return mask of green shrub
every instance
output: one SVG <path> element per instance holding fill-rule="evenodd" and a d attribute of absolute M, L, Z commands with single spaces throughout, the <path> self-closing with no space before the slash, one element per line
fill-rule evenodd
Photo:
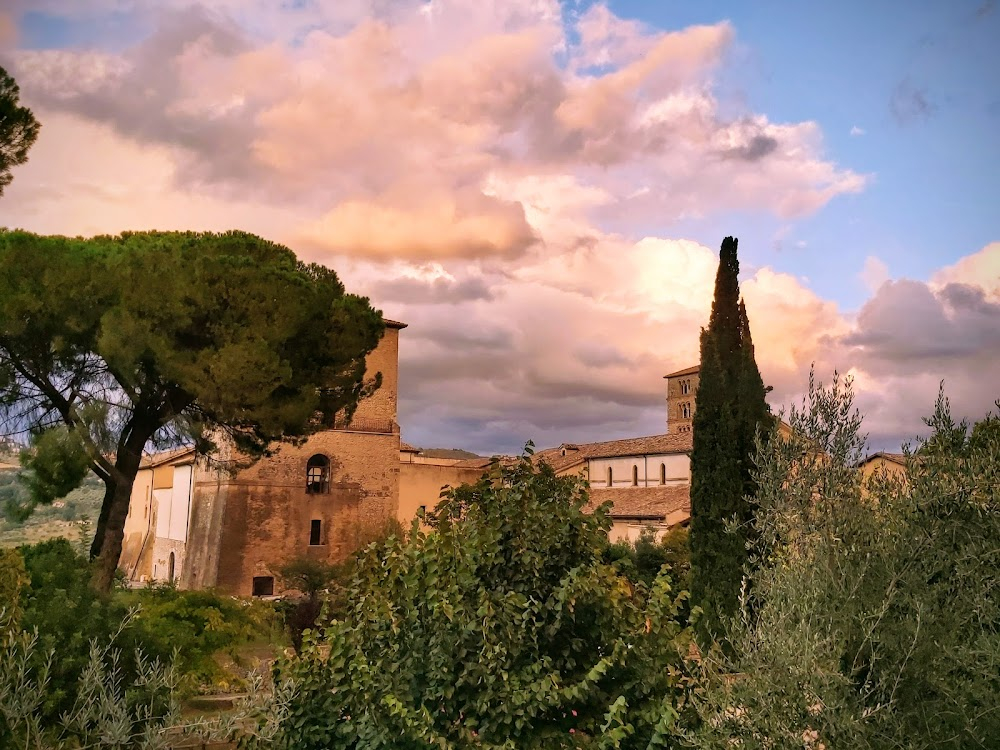
<path fill-rule="evenodd" d="M 21 593 L 29 581 L 25 567 L 22 554 L 17 549 L 0 549 L 0 635 L 9 630 L 19 630 L 22 612 Z"/>
<path fill-rule="evenodd" d="M 658 541 L 655 528 L 650 526 L 643 529 L 634 543 L 624 540 L 607 545 L 602 555 L 604 562 L 614 565 L 616 569 L 634 583 L 641 583 L 651 586 L 656 577 L 662 572 L 667 572 L 678 589 L 687 590 L 690 582 L 690 547 L 687 527 L 677 526 L 667 530 Z"/>
<path fill-rule="evenodd" d="M 705 661 L 709 681 L 700 706 L 704 722 L 693 738 L 698 747 L 785 748 L 951 748 L 996 747 L 1000 731 L 1000 477 L 1000 418 L 992 415 L 974 427 L 953 421 L 943 395 L 928 423 L 933 433 L 907 462 L 908 481 L 878 477 L 863 487 L 857 464 L 865 444 L 849 385 L 816 386 L 811 378 L 807 402 L 788 416 L 794 434 L 787 440 L 772 438 L 758 448 L 759 546 L 750 597 L 743 600 L 741 616 L 728 625 L 733 654 L 711 653 Z"/>
<path fill-rule="evenodd" d="M 359 562 L 345 619 L 328 627 L 323 644 L 307 637 L 302 655 L 279 664 L 277 677 L 294 681 L 296 689 L 276 747 L 299 750 L 389 747 L 405 750 L 431 748 L 644 748 L 668 741 L 686 704 L 691 682 L 685 659 L 692 636 L 676 615 L 687 594 L 674 595 L 665 576 L 658 577 L 651 588 L 634 586 L 601 561 L 609 522 L 604 508 L 587 514 L 585 484 L 577 478 L 558 478 L 547 465 L 536 472 L 528 455 L 509 468 L 496 464 L 480 482 L 449 491 L 429 520 L 434 531 L 423 533 L 415 523 L 408 535 L 370 546 Z"/>
<path fill-rule="evenodd" d="M 54 649 L 59 655 L 50 669 L 48 689 L 41 709 L 49 721 L 71 708 L 80 676 L 90 660 L 91 641 L 123 648 L 129 654 L 137 644 L 131 632 L 121 628 L 129 609 L 124 603 L 98 595 L 90 585 L 90 569 L 88 560 L 77 552 L 67 539 L 55 539 L 20 548 L 30 584 L 21 591 L 22 618 L 21 629 L 28 633 L 37 631 L 38 643 L 33 653 L 40 655 Z M 126 664 L 122 666 L 131 676 L 134 672 L 135 664 Z"/>
<path fill-rule="evenodd" d="M 116 600 L 138 610 L 131 627 L 134 638 L 147 654 L 165 663 L 172 661 L 181 678 L 181 686 L 185 693 L 207 683 L 230 689 L 238 684 L 240 679 L 222 667 L 215 657 L 221 653 L 240 663 L 239 648 L 259 637 L 270 633 L 275 623 L 275 613 L 272 606 L 259 600 L 247 600 L 207 591 L 182 591 L 166 584 L 116 594 Z"/>

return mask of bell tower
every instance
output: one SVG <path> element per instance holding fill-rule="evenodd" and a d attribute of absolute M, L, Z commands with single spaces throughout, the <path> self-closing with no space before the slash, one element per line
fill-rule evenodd
<path fill-rule="evenodd" d="M 695 400 L 699 379 L 700 365 L 696 365 L 669 374 L 664 377 L 667 382 L 666 403 L 667 401 L 666 432 L 672 435 L 677 434 L 690 433 L 692 429 Z"/>

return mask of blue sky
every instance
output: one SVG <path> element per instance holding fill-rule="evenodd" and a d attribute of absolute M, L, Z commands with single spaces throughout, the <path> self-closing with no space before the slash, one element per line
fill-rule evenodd
<path fill-rule="evenodd" d="M 1000 187 L 996 178 L 1000 155 L 1000 7 L 979 0 L 941 3 L 848 0 L 835 3 L 764 2 L 611 2 L 614 11 L 665 29 L 730 20 L 737 30 L 738 46 L 718 87 L 777 121 L 814 120 L 821 124 L 829 158 L 875 178 L 862 194 L 837 198 L 812 217 L 794 222 L 781 251 L 770 240 L 781 224 L 770 217 L 732 217 L 748 250 L 744 261 L 774 264 L 809 279 L 814 289 L 852 308 L 864 301 L 866 289 L 851 276 L 870 254 L 885 260 L 893 276 L 926 279 L 934 270 L 996 239 Z M 692 227 L 692 235 L 710 244 L 720 220 L 713 216 L 703 227 Z M 853 128 L 864 129 L 864 135 L 850 135 Z M 807 243 L 797 251 L 795 241 Z"/>
<path fill-rule="evenodd" d="M 0 17 L 0 63 L 13 72 L 43 124 L 42 136 L 0 203 L 0 224 L 70 235 L 145 229 L 247 229 L 289 245 L 304 257 L 326 263 L 391 317 L 410 322 L 401 343 L 401 419 L 408 442 L 511 451 L 531 437 L 540 445 L 662 431 L 662 374 L 695 361 L 721 237 L 736 234 L 759 361 L 778 406 L 797 400 L 813 363 L 821 376 L 836 369 L 853 375 L 875 447 L 894 447 L 917 432 L 942 378 L 951 387 L 958 412 L 976 417 L 1000 394 L 1000 228 L 997 217 L 1000 137 L 1000 9 L 995 2 L 680 2 L 516 0 L 493 4 L 462 0 L 274 3 L 266 0 L 127 2 L 116 0 L 16 0 Z"/>

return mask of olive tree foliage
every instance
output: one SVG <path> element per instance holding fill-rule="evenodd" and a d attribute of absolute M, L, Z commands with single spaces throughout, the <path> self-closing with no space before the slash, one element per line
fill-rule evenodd
<path fill-rule="evenodd" d="M 132 485 L 145 449 L 193 440 L 201 452 L 212 449 L 207 435 L 227 437 L 246 455 L 261 455 L 271 441 L 306 435 L 341 411 L 350 414 L 366 387 L 378 387 L 378 377 L 365 385 L 365 355 L 377 345 L 385 324 L 364 298 L 348 294 L 332 269 L 300 262 L 289 249 L 245 233 L 144 232 L 80 239 L 0 230 L 0 433 L 30 435 L 32 446 L 24 457 L 32 503 L 48 503 L 74 489 L 90 471 L 105 483 L 105 495 L 91 552 L 97 560 L 93 582 L 98 589 L 109 590 L 119 557 Z"/>
<path fill-rule="evenodd" d="M 95 639 L 91 644 L 88 660 L 74 690 L 74 702 L 54 721 L 48 721 L 42 708 L 51 689 L 51 670 L 58 657 L 55 650 L 42 651 L 35 633 L 0 629 L 0 747 L 36 750 L 78 750 L 82 748 L 114 750 L 168 750 L 175 747 L 200 747 L 206 741 L 220 744 L 235 741 L 246 747 L 268 747 L 285 716 L 291 685 L 283 684 L 266 689 L 261 675 L 252 675 L 246 695 L 236 702 L 235 709 L 218 717 L 194 718 L 185 717 L 179 697 L 177 672 L 171 665 L 164 665 L 137 652 L 127 660 L 139 665 L 136 672 L 122 668 L 123 650 Z"/>
<path fill-rule="evenodd" d="M 13 77 L 2 67 L 0 67 L 0 197 L 2 197 L 4 189 L 12 181 L 11 168 L 26 163 L 28 151 L 34 143 L 40 130 L 40 125 L 29 108 L 19 105 L 19 88 Z"/>
<path fill-rule="evenodd" d="M 740 615 L 730 622 L 731 656 L 714 651 L 704 660 L 709 679 L 700 709 L 704 721 L 694 743 L 702 747 L 785 748 L 951 748 L 996 747 L 1000 724 L 1000 417 L 990 414 L 970 431 L 967 422 L 955 423 L 943 393 L 927 423 L 932 433 L 907 455 L 906 478 L 876 472 L 865 484 L 857 467 L 865 444 L 860 416 L 853 407 L 851 383 L 835 377 L 828 387 L 810 380 L 807 400 L 787 417 L 793 432 L 787 440 L 774 435 L 758 444 L 755 475 L 758 483 L 757 542 L 750 594 L 743 596 Z"/>
<path fill-rule="evenodd" d="M 508 467 L 496 462 L 479 483 L 449 490 L 428 518 L 433 529 L 425 534 L 415 522 L 405 539 L 394 537 L 368 548 L 358 565 L 346 617 L 327 629 L 323 640 L 307 637 L 301 656 L 279 664 L 277 675 L 297 685 L 276 747 L 300 750 L 352 748 L 650 748 L 671 746 L 681 716 L 688 710 L 691 679 L 687 660 L 691 631 L 677 620 L 686 593 L 674 594 L 665 574 L 649 587 L 632 585 L 600 560 L 609 523 L 605 507 L 588 514 L 585 483 L 576 478 L 557 478 L 548 465 L 536 470 L 527 454 Z"/>

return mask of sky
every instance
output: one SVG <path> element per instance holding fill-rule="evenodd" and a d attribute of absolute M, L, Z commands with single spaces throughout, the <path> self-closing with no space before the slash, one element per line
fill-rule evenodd
<path fill-rule="evenodd" d="M 521 0 L 6 0 L 0 4 L 0 60 L 43 125 L 39 139 L 0 200 L 0 225 L 53 234 L 85 235 L 147 229 L 244 230 L 284 243 L 305 260 L 327 264 L 389 318 L 408 323 L 400 339 L 400 416 L 403 439 L 414 445 L 514 453 L 529 439 L 541 446 L 661 433 L 665 428 L 664 374 L 697 363 L 699 329 L 707 323 L 719 246 L 726 235 L 739 237 L 741 280 L 760 368 L 775 410 L 800 401 L 812 367 L 821 382 L 837 373 L 851 377 L 872 450 L 893 450 L 922 433 L 942 380 L 956 416 L 982 418 L 1000 396 L 1000 56 L 1000 7 L 992 0 L 942 2 L 846 1 L 835 3 Z"/>

